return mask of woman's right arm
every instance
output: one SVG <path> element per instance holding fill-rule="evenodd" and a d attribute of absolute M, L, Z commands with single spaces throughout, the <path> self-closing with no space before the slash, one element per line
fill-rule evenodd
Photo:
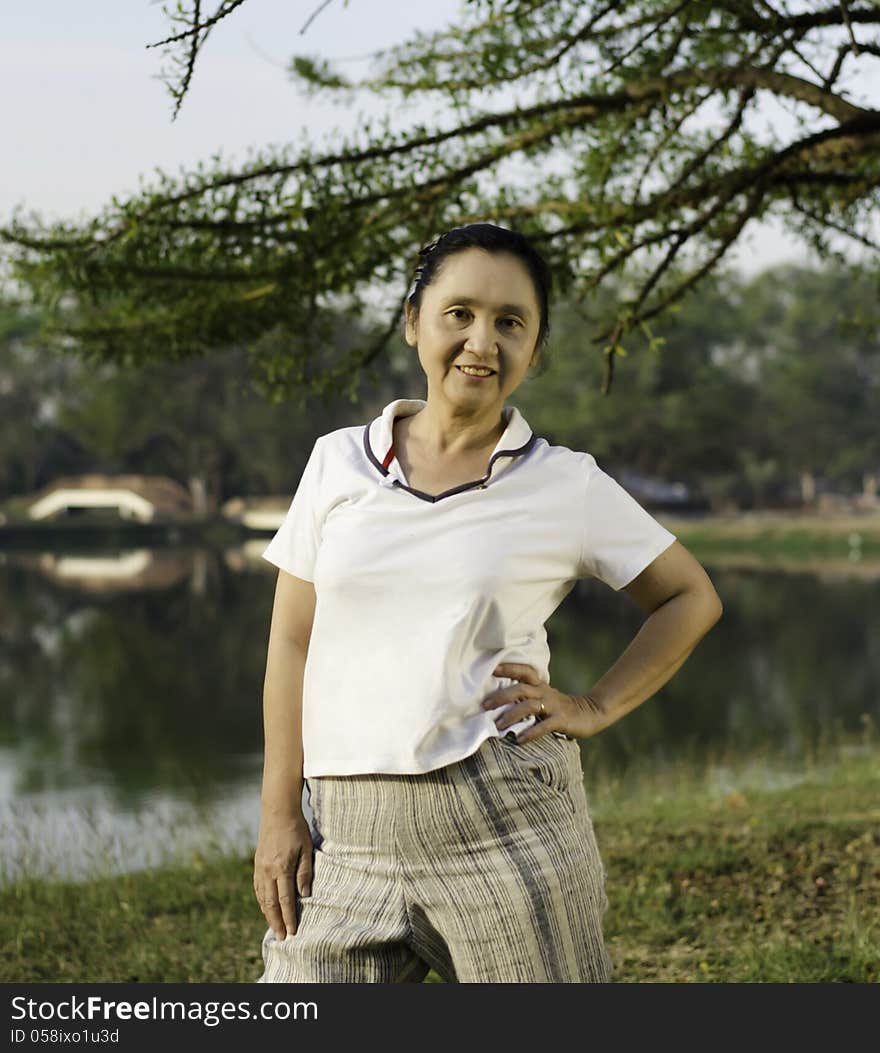
<path fill-rule="evenodd" d="M 254 861 L 254 890 L 264 916 L 278 939 L 297 932 L 296 895 L 309 896 L 312 876 L 313 848 L 309 827 L 302 810 L 303 770 L 302 719 L 303 677 L 315 610 L 315 591 L 312 583 L 279 569 L 271 621 L 263 695 L 264 755 L 260 825 Z"/>

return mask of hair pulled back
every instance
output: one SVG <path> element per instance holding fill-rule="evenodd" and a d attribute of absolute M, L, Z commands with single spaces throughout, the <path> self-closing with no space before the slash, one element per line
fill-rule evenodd
<path fill-rule="evenodd" d="M 505 252 L 513 254 L 522 260 L 531 276 L 540 310 L 540 321 L 536 350 L 542 350 L 547 342 L 550 330 L 549 305 L 552 288 L 552 274 L 545 260 L 522 233 L 489 223 L 474 223 L 450 229 L 419 250 L 420 261 L 415 268 L 414 287 L 408 298 L 411 311 L 417 316 L 421 305 L 422 293 L 435 279 L 444 259 L 473 246 L 494 253 Z"/>

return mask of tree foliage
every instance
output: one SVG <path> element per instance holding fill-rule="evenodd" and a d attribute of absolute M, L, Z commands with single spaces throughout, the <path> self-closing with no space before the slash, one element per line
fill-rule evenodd
<path fill-rule="evenodd" d="M 836 255 L 831 235 L 843 233 L 870 251 L 869 269 L 880 259 L 870 223 L 880 195 L 880 112 L 855 99 L 859 74 L 880 57 L 877 3 L 760 0 L 470 0 L 459 24 L 378 53 L 371 76 L 354 83 L 319 58 L 296 56 L 290 70 L 307 93 L 327 93 L 343 102 L 368 92 L 388 101 L 388 115 L 325 150 L 308 143 L 260 152 L 233 169 L 219 155 L 178 178 L 162 173 L 126 200 L 116 198 L 88 222 L 47 224 L 15 216 L 1 232 L 14 278 L 49 312 L 44 334 L 98 361 L 132 364 L 202 355 L 230 345 L 247 348 L 254 377 L 270 397 L 357 390 L 358 377 L 384 352 L 400 327 L 418 248 L 443 228 L 484 219 L 521 229 L 546 253 L 562 293 L 580 304 L 611 278 L 623 292 L 597 314 L 584 309 L 583 353 L 604 355 L 603 391 L 609 392 L 615 359 L 637 340 L 656 348 L 652 324 L 713 272 L 752 223 L 775 216 L 825 258 Z M 168 81 L 178 112 L 205 41 L 245 0 L 222 0 L 209 16 L 195 0 L 167 11 L 175 31 L 160 43 L 176 70 Z M 424 96 L 442 101 L 445 120 L 400 128 L 400 100 Z M 339 310 L 371 320 L 361 341 L 341 348 L 330 337 Z M 773 98 L 794 117 L 792 130 L 757 120 Z M 370 306 L 380 292 L 385 307 Z"/>

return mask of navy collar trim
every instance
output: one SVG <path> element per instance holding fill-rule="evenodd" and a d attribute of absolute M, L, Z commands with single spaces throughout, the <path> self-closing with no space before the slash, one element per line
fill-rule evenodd
<path fill-rule="evenodd" d="M 438 494 L 428 494 L 394 479 L 392 485 L 408 492 L 421 499 L 434 503 L 442 499 L 467 490 L 477 488 L 485 489 L 490 479 L 495 464 L 503 457 L 513 458 L 526 454 L 537 441 L 537 437 L 531 430 L 517 410 L 511 406 L 508 426 L 516 434 L 528 434 L 526 441 L 516 448 L 496 450 L 490 459 L 486 475 L 482 478 L 465 483 Z M 384 479 L 390 475 L 388 467 L 374 454 L 370 440 L 370 430 L 380 421 L 389 420 L 393 423 L 394 416 L 386 417 L 390 407 L 386 407 L 381 416 L 366 424 L 363 433 L 363 443 L 365 454 Z"/>

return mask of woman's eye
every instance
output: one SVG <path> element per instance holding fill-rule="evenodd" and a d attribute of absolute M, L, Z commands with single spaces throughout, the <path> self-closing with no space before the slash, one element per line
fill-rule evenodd
<path fill-rule="evenodd" d="M 468 313 L 465 309 L 457 308 L 450 311 L 450 314 L 455 316 L 464 315 Z M 517 326 L 520 324 L 517 319 L 507 318 L 502 320 L 513 327 Z"/>

